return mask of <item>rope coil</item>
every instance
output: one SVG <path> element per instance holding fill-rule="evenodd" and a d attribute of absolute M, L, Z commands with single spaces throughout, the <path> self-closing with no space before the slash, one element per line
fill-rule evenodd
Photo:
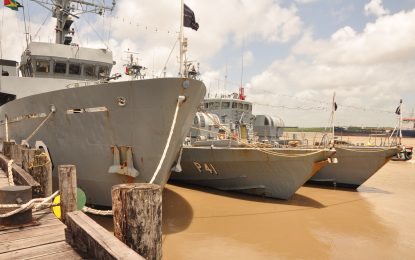
<path fill-rule="evenodd" d="M 13 160 L 9 160 L 8 165 L 8 178 L 9 186 L 15 186 L 15 185 L 13 177 L 12 168 Z"/>

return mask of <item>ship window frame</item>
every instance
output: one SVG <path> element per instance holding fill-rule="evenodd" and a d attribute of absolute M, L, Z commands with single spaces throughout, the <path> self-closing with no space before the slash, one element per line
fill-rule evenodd
<path fill-rule="evenodd" d="M 97 70 L 98 74 L 99 79 L 100 78 L 104 78 L 109 76 L 109 67 L 104 65 L 99 65 Z M 101 74 L 101 69 L 104 69 L 102 73 Z"/>
<path fill-rule="evenodd" d="M 244 104 L 243 108 L 244 106 L 244 110 L 249 110 L 249 104 Z"/>
<path fill-rule="evenodd" d="M 204 108 L 207 109 L 209 108 L 209 103 L 204 103 Z"/>
<path fill-rule="evenodd" d="M 36 70 L 36 72 L 42 73 L 49 74 L 51 70 L 50 69 L 51 65 L 50 67 L 50 61 L 45 59 L 38 59 L 40 60 L 35 60 Z M 41 63 L 44 65 L 47 64 L 46 69 L 46 71 L 40 70 L 39 71 Z"/>
<path fill-rule="evenodd" d="M 84 76 L 89 77 L 96 77 L 96 65 L 92 64 L 84 64 L 83 66 L 83 70 Z M 92 74 L 93 75 L 87 75 L 87 68 L 91 68 L 93 69 Z"/>
<path fill-rule="evenodd" d="M 230 108 L 230 102 L 223 102 L 222 101 L 221 106 L 222 109 L 226 109 Z"/>
<path fill-rule="evenodd" d="M 71 75 L 81 75 L 81 65 L 82 64 L 78 63 L 71 62 L 70 64 L 69 62 L 68 70 L 68 74 Z M 71 70 L 71 66 L 73 70 L 74 67 L 78 67 L 78 69 L 77 73 L 73 73 Z"/>
<path fill-rule="evenodd" d="M 239 103 L 236 102 L 232 102 L 232 108 L 236 108 L 239 106 L 237 104 Z"/>
<path fill-rule="evenodd" d="M 238 109 L 243 109 L 243 103 L 238 103 Z"/>
<path fill-rule="evenodd" d="M 67 62 L 65 61 L 54 61 L 53 68 L 53 73 L 56 74 L 66 74 L 68 69 Z M 65 65 L 65 69 L 64 72 L 57 72 L 56 69 L 56 65 L 58 64 L 62 64 L 62 65 L 64 64 Z"/>
<path fill-rule="evenodd" d="M 199 120 L 197 114 L 194 118 L 194 120 L 193 124 L 197 126 L 198 126 L 199 122 Z"/>
<path fill-rule="evenodd" d="M 206 126 L 205 122 L 205 118 L 204 115 L 200 115 L 200 127 L 204 128 Z"/>

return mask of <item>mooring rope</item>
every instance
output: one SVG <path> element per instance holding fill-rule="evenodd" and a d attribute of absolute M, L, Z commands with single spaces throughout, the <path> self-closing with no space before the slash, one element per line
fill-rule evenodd
<path fill-rule="evenodd" d="M 51 116 L 55 111 L 53 110 L 51 110 L 47 116 L 39 125 L 25 140 L 26 142 L 30 142 L 29 141 L 40 129 L 44 124 Z"/>
<path fill-rule="evenodd" d="M 15 186 L 15 185 L 13 177 L 12 168 L 13 160 L 9 160 L 8 165 L 8 178 L 9 186 Z"/>
<path fill-rule="evenodd" d="M 113 215 L 113 211 L 111 210 L 99 210 L 95 209 L 85 206 L 82 209 L 82 210 L 84 213 L 88 213 L 96 215 L 101 215 L 106 216 Z"/>
<path fill-rule="evenodd" d="M 239 143 L 247 146 L 253 149 L 255 149 L 266 154 L 280 157 L 291 158 L 305 157 L 316 154 L 320 153 L 323 149 L 320 149 L 316 151 L 306 153 L 298 154 L 290 154 L 279 152 L 272 149 L 278 149 L 276 148 L 271 147 L 267 148 L 262 148 L 257 146 L 260 144 L 256 143 L 252 144 L 242 140 L 241 138 L 237 137 L 236 139 Z M 206 111 L 202 111 L 206 116 L 210 118 L 215 125 L 226 132 L 228 135 L 232 135 L 232 132 L 227 128 L 221 125 L 220 122 L 217 122 L 217 119 L 210 116 Z"/>
<path fill-rule="evenodd" d="M 185 99 L 185 97 L 183 96 L 179 96 L 177 100 L 176 108 L 175 111 L 171 127 L 170 131 L 164 150 L 159 162 L 159 163 L 149 183 L 153 183 L 159 172 L 163 163 L 169 147 L 176 123 L 178 112 L 181 104 Z"/>
<path fill-rule="evenodd" d="M 34 208 L 34 210 L 37 210 L 47 203 L 49 201 L 59 194 L 59 190 L 54 193 L 46 198 L 35 198 L 24 204 L 20 204 L 18 208 L 9 212 L 2 214 L 0 214 L 0 218 L 4 218 L 9 217 L 18 213 Z M 6 208 L 10 206 L 8 205 L 15 205 L 13 204 L 0 204 L 0 208 Z M 38 201 L 39 204 L 35 205 Z"/>

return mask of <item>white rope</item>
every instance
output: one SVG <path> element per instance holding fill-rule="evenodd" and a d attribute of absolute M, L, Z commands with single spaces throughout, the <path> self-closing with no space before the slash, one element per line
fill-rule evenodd
<path fill-rule="evenodd" d="M 40 129 L 44 124 L 50 117 L 55 111 L 53 110 L 51 110 L 47 116 L 39 125 L 25 140 L 26 142 L 30 142 L 29 141 Z"/>
<path fill-rule="evenodd" d="M 181 161 L 183 151 L 183 147 L 182 145 L 179 153 L 179 157 L 178 157 L 176 165 L 172 168 L 172 171 L 177 172 L 182 172 Z"/>
<path fill-rule="evenodd" d="M 9 160 L 8 165 L 8 178 L 9 186 L 15 186 L 13 178 L 12 168 L 13 160 Z"/>
<path fill-rule="evenodd" d="M 152 178 L 149 183 L 153 183 L 159 172 L 163 163 L 169 147 L 170 145 L 170 143 L 174 130 L 179 109 L 181 103 L 184 101 L 185 97 L 183 96 L 179 96 L 177 102 L 174 116 L 170 131 L 162 156 L 156 169 L 154 173 Z"/>
<path fill-rule="evenodd" d="M 87 207 L 88 206 L 84 206 L 82 209 L 83 212 L 92 214 L 97 215 L 102 215 L 104 216 L 113 215 L 113 214 L 112 210 L 99 210 Z"/>
<path fill-rule="evenodd" d="M 16 214 L 21 212 L 26 211 L 34 207 L 36 202 L 37 202 L 40 200 L 42 201 L 33 209 L 36 210 L 40 208 L 40 207 L 48 201 L 53 199 L 59 192 L 60 191 L 56 191 L 55 193 L 48 197 L 43 199 L 35 198 L 24 204 L 21 204 L 20 207 L 12 211 L 2 214 L 0 214 L 0 218 L 5 218 Z M 0 207 L 3 206 L 5 205 L 1 205 Z"/>

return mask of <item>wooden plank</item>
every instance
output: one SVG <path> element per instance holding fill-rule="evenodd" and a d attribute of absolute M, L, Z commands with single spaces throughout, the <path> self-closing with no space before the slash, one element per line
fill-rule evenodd
<path fill-rule="evenodd" d="M 36 247 L 28 248 L 21 250 L 4 253 L 0 254 L 0 259 L 24 259 L 40 257 L 50 254 L 53 252 L 62 252 L 73 251 L 73 250 L 65 241 L 61 241 L 61 242 L 52 243 L 43 245 Z"/>
<path fill-rule="evenodd" d="M 7 175 L 4 171 L 0 169 L 0 187 L 5 186 L 9 186 L 8 176 Z"/>
<path fill-rule="evenodd" d="M 0 233 L 0 244 L 10 241 L 22 239 L 29 237 L 42 236 L 42 235 L 59 233 L 59 231 L 64 232 L 65 226 L 63 225 L 57 225 L 53 226 L 49 226 L 45 227 L 46 226 L 40 226 L 40 228 L 36 229 L 29 230 L 23 229 L 18 232 Z"/>
<path fill-rule="evenodd" d="M 67 214 L 66 222 L 67 226 L 66 233 L 66 241 L 74 247 L 82 257 L 88 258 L 107 259 L 144 259 L 130 248 L 120 241 L 115 236 L 91 219 L 81 211 L 75 211 Z"/>
<path fill-rule="evenodd" d="M 29 230 L 38 229 L 44 227 L 60 226 L 64 225 L 62 223 L 53 221 L 52 223 L 52 221 L 47 223 L 42 223 L 41 225 L 37 225 L 29 226 L 21 228 L 11 227 L 1 227 L 0 229 L 0 233 L 3 234 L 17 232 L 19 232 L 23 230 Z"/>
<path fill-rule="evenodd" d="M 57 242 L 64 241 L 65 241 L 65 234 L 64 230 L 60 229 L 61 230 L 57 230 L 54 234 L 48 234 L 37 236 L 32 236 L 16 240 L 8 241 L 4 241 L 0 243 L 0 253 L 4 253 L 12 251 L 15 251 L 38 246 Z"/>
<path fill-rule="evenodd" d="M 40 184 L 34 180 L 32 176 L 31 176 L 19 166 L 17 164 L 13 163 L 12 165 L 12 169 L 14 177 L 17 181 L 18 183 L 22 185 L 26 185 L 39 188 Z M 2 154 L 0 154 L 0 166 L 5 172 L 6 170 L 7 172 L 9 159 L 8 159 Z"/>
<path fill-rule="evenodd" d="M 55 253 L 57 252 L 50 253 L 32 258 L 30 259 L 54 260 L 59 259 L 67 259 L 74 260 L 83 259 L 77 252 L 72 249 L 71 250 Z"/>

